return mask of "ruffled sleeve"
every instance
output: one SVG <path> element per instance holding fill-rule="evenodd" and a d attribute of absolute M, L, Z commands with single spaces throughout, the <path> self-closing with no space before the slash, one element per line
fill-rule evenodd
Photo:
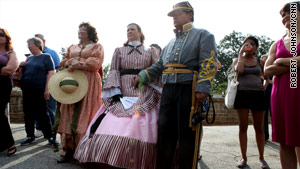
<path fill-rule="evenodd" d="M 103 62 L 104 56 L 104 52 L 103 48 L 101 44 L 95 44 L 91 50 L 92 50 L 91 56 L 86 59 L 80 59 L 80 65 L 81 63 L 80 69 L 85 70 L 91 71 L 95 71 L 98 72 L 98 71 L 101 67 Z"/>
<path fill-rule="evenodd" d="M 104 82 L 103 90 L 106 90 L 114 88 L 121 88 L 120 79 L 120 53 L 119 48 L 116 48 L 114 53 L 113 56 L 111 63 L 111 68 L 107 76 L 107 79 L 105 83 Z"/>

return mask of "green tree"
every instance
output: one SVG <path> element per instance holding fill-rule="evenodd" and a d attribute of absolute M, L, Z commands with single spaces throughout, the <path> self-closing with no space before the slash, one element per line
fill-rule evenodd
<path fill-rule="evenodd" d="M 258 37 L 258 38 L 260 45 L 258 51 L 258 56 L 261 56 L 268 53 L 269 51 L 269 49 L 271 46 L 275 41 L 269 38 L 270 37 L 263 36 L 262 36 Z"/>
<path fill-rule="evenodd" d="M 221 69 L 217 72 L 213 83 L 212 90 L 212 91 L 217 93 L 220 94 L 224 94 L 225 91 L 227 86 L 227 76 L 226 72 L 228 69 L 232 64 L 233 58 L 237 58 L 239 53 L 240 48 L 245 37 L 250 36 L 248 35 L 244 35 L 240 32 L 233 31 L 233 32 L 228 35 L 227 35 L 221 40 L 217 46 L 218 56 L 218 58 L 222 65 Z M 259 41 L 259 48 L 257 53 L 257 57 L 259 57 L 262 55 L 267 53 L 271 45 L 274 41 L 269 38 L 265 36 L 255 36 Z"/>
<path fill-rule="evenodd" d="M 64 59 L 67 51 L 67 46 L 66 48 L 62 47 L 60 52 L 58 52 L 62 55 L 62 59 Z"/>
<path fill-rule="evenodd" d="M 102 85 L 103 86 L 105 81 L 106 81 L 108 73 L 110 69 L 110 64 L 106 64 L 108 65 L 103 66 L 103 72 Z"/>
<path fill-rule="evenodd" d="M 217 71 L 214 81 L 215 86 L 216 86 L 220 83 L 227 82 L 227 77 L 226 72 L 232 63 L 233 58 L 236 58 L 238 55 L 240 46 L 242 45 L 242 41 L 246 37 L 241 34 L 243 33 L 233 31 L 233 32 L 228 35 L 227 35 L 221 40 L 217 46 L 218 58 L 222 65 L 221 69 Z"/>

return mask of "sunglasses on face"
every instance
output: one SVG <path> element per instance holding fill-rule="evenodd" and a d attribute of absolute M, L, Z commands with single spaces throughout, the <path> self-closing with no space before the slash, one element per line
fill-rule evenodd
<path fill-rule="evenodd" d="M 3 33 L 0 33 L 0 37 L 5 37 L 7 36 Z"/>

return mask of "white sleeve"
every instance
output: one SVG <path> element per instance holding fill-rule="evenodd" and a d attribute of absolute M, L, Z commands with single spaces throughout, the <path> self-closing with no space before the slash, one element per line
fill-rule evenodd
<path fill-rule="evenodd" d="M 102 98 L 109 98 L 116 95 L 121 94 L 122 94 L 120 89 L 118 88 L 113 88 L 105 90 L 102 92 Z"/>

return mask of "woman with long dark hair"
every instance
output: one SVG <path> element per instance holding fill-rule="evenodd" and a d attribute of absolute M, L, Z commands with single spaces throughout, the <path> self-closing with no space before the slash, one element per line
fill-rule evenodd
<path fill-rule="evenodd" d="M 0 140 L 0 151 L 4 151 L 4 150 L 8 149 L 7 155 L 9 156 L 14 154 L 16 152 L 16 148 L 14 144 L 14 140 L 9 124 L 7 116 L 5 114 L 5 110 L 7 105 L 10 100 L 10 97 L 12 89 L 12 75 L 16 70 L 18 66 L 18 60 L 16 56 L 16 54 L 13 50 L 13 48 L 10 35 L 9 34 L 6 29 L 0 28 L 0 94 L 0 127 L 2 132 L 2 137 Z"/>
<path fill-rule="evenodd" d="M 237 168 L 244 168 L 247 164 L 247 136 L 248 122 L 249 110 L 251 110 L 253 119 L 253 124 L 255 131 L 256 137 L 256 141 L 259 153 L 259 160 L 261 164 L 261 168 L 269 168 L 269 167 L 263 156 L 264 152 L 264 140 L 263 123 L 265 104 L 264 88 L 263 87 L 261 77 L 263 73 L 264 62 L 259 59 L 256 55 L 257 50 L 259 46 L 258 40 L 254 36 L 250 36 L 245 39 L 241 48 L 239 54 L 238 58 L 233 61 L 233 65 L 237 74 L 237 79 L 239 83 L 235 100 L 234 107 L 237 111 L 239 120 L 239 135 L 240 147 L 242 155 L 242 159 L 237 162 Z"/>

